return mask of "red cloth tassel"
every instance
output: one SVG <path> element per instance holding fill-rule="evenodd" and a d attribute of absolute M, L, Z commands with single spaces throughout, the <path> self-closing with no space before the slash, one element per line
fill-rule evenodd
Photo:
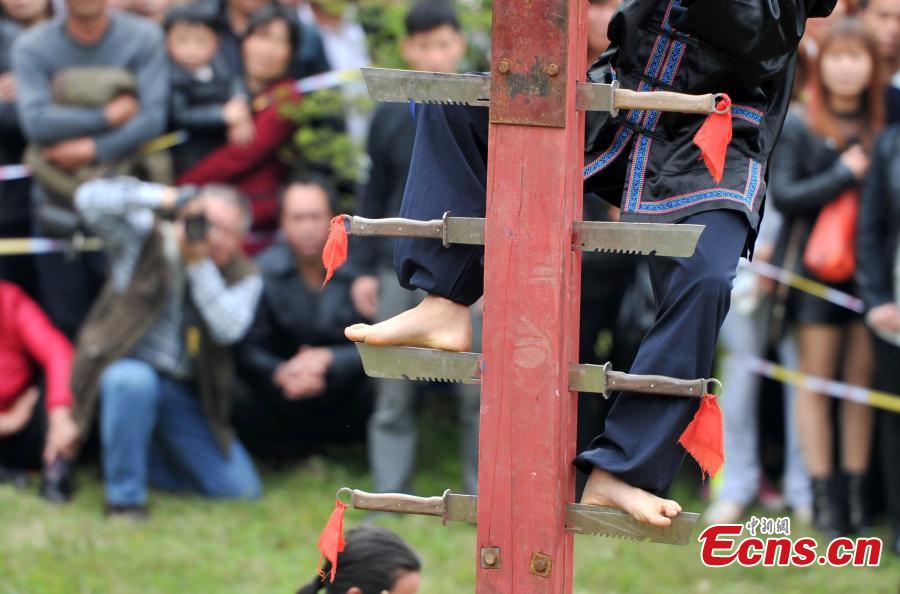
<path fill-rule="evenodd" d="M 345 545 L 345 541 L 343 533 L 343 515 L 347 505 L 336 499 L 335 507 L 328 522 L 320 535 L 317 546 L 321 553 L 318 570 L 318 575 L 324 580 L 326 575 L 322 568 L 324 559 L 327 559 L 331 564 L 330 575 L 331 582 L 334 583 L 338 562 L 338 554 L 344 550 Z"/>
<path fill-rule="evenodd" d="M 332 277 L 335 271 L 339 268 L 346 262 L 348 254 L 348 236 L 344 223 L 344 215 L 337 215 L 331 219 L 330 225 L 329 234 L 324 247 L 322 257 L 323 264 L 326 269 L 326 277 L 323 283 L 323 288 Z"/>
<path fill-rule="evenodd" d="M 703 396 L 699 409 L 680 437 L 679 442 L 696 461 L 701 469 L 701 473 L 710 476 L 715 476 L 722 466 L 724 461 L 723 417 L 715 395 L 708 393 Z"/>
<path fill-rule="evenodd" d="M 732 138 L 731 99 L 724 94 L 717 104 L 717 108 L 725 113 L 710 113 L 704 123 L 694 136 L 693 142 L 700 149 L 701 157 L 710 173 L 717 183 L 721 182 L 723 174 L 728 146 Z"/>

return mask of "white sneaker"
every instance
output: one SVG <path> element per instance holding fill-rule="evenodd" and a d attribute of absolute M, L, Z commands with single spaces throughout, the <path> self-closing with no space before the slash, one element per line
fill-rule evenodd
<path fill-rule="evenodd" d="M 737 502 L 728 500 L 716 500 L 706 509 L 702 516 L 702 521 L 706 524 L 710 525 L 715 524 L 730 524 L 737 523 L 743 515 L 745 508 L 743 505 Z"/>

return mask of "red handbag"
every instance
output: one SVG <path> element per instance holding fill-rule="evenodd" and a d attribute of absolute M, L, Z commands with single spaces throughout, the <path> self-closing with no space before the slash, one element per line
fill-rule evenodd
<path fill-rule="evenodd" d="M 859 195 L 856 189 L 846 191 L 822 209 L 816 221 L 804 251 L 803 262 L 807 269 L 820 280 L 833 283 L 843 282 L 851 279 L 855 269 L 855 243 L 856 225 L 859 207 Z"/>

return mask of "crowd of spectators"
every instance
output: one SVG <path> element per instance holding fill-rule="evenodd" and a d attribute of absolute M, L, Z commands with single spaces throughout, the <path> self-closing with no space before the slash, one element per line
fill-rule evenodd
<path fill-rule="evenodd" d="M 284 460 L 318 451 L 328 441 L 365 438 L 376 490 L 411 492 L 417 445 L 417 413 L 426 384 L 365 378 L 355 347 L 343 339 L 344 326 L 389 318 L 422 299 L 396 283 L 390 239 L 351 241 L 351 261 L 325 287 L 321 254 L 338 201 L 335 180 L 289 149 L 299 126 L 289 112 L 305 99 L 296 81 L 317 74 L 369 65 L 367 37 L 351 1 L 287 0 L 0 0 L 0 236 L 70 238 L 82 233 L 103 239 L 103 252 L 0 255 L 0 416 L 0 481 L 22 481 L 22 470 L 44 470 L 43 495 L 57 501 L 69 498 L 69 465 L 94 437 L 100 454 L 108 515 L 146 518 L 149 486 L 219 497 L 256 498 L 263 492 L 254 459 Z M 798 56 L 795 101 L 772 160 L 765 219 L 754 257 L 863 299 L 865 314 L 741 270 L 720 342 L 727 459 L 723 479 L 711 497 L 708 521 L 737 522 L 755 500 L 786 503 L 796 517 L 832 534 L 867 533 L 880 505 L 894 529 L 893 550 L 900 548 L 900 470 L 897 466 L 900 415 L 810 390 L 764 383 L 745 358 L 772 357 L 807 374 L 900 394 L 900 320 L 897 239 L 900 226 L 900 129 L 889 126 L 900 117 L 900 0 L 839 1 L 833 16 L 811 24 Z M 580 361 L 627 369 L 654 312 L 644 262 L 622 255 L 586 254 L 583 263 Z M 359 181 L 353 212 L 373 219 L 398 215 L 417 129 L 408 104 L 380 104 L 369 114 L 357 108 L 358 85 L 341 89 L 350 107 L 335 126 L 368 151 L 368 172 Z M 410 69 L 457 73 L 467 68 L 467 34 L 448 0 L 420 0 L 408 8 L 398 51 Z M 823 208 L 850 198 L 859 205 L 855 272 L 838 279 L 818 277 L 806 254 Z M 477 491 L 478 386 L 455 386 L 442 392 L 458 400 L 463 480 L 468 491 Z M 596 61 L 607 48 L 606 27 L 620 0 L 589 0 L 588 61 Z M 579 449 L 596 433 L 608 401 L 584 395 L 579 402 Z M 585 219 L 617 220 L 617 209 L 596 195 L 585 196 Z M 783 428 L 763 421 L 781 401 Z M 772 443 L 782 443 L 775 463 L 784 475 L 771 471 Z M 481 307 L 472 306 L 475 329 L 480 329 Z"/>

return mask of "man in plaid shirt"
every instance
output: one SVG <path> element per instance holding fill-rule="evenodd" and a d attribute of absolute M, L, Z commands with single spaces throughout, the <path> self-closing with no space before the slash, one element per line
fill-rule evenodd
<path fill-rule="evenodd" d="M 250 327 L 262 288 L 262 279 L 239 249 L 252 220 L 247 203 L 237 192 L 227 186 L 208 186 L 193 197 L 196 192 L 137 181 L 130 178 L 93 181 L 83 185 L 76 194 L 76 206 L 89 228 L 103 239 L 110 259 L 110 280 L 79 336 L 73 375 L 78 422 L 88 425 L 98 399 L 108 513 L 140 517 L 146 516 L 147 482 L 166 489 L 189 490 L 216 497 L 258 497 L 261 483 L 243 446 L 231 435 L 228 421 L 233 373 L 230 346 L 240 340 Z M 174 214 L 174 223 L 165 219 Z"/>

